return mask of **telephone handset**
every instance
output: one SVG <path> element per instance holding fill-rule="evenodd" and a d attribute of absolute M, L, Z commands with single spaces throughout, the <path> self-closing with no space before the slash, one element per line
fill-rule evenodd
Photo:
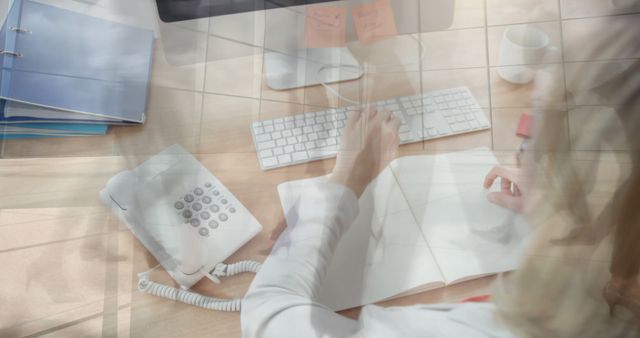
<path fill-rule="evenodd" d="M 187 290 L 204 276 L 219 284 L 219 277 L 247 271 L 257 272 L 260 263 L 245 261 L 228 265 L 221 263 L 262 230 L 262 226 L 222 183 L 187 151 L 179 145 L 173 145 L 146 161 L 135 169 L 122 172 L 111 178 L 100 193 L 101 199 L 119 217 L 181 287 L 181 290 L 151 282 L 144 273 L 139 283 L 140 290 L 188 303 L 218 310 L 239 310 L 241 300 L 224 300 L 201 296 Z"/>

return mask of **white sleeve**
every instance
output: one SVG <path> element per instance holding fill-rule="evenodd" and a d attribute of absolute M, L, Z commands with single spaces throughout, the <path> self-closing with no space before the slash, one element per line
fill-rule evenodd
<path fill-rule="evenodd" d="M 241 319 L 242 332 L 244 338 L 263 337 L 343 337 L 353 335 L 358 329 L 358 323 L 340 315 L 323 305 L 316 302 L 318 291 L 336 247 L 342 235 L 357 216 L 358 210 L 358 199 L 351 190 L 341 185 L 333 184 L 326 184 L 304 191 L 295 210 L 297 219 L 293 221 L 277 241 L 271 253 L 256 276 L 242 304 Z"/>

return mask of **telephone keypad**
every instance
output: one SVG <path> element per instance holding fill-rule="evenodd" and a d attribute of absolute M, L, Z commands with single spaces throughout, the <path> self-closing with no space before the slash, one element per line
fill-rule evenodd
<path fill-rule="evenodd" d="M 220 222 L 226 222 L 230 218 L 229 214 L 234 214 L 237 210 L 215 185 L 209 182 L 205 182 L 204 184 L 200 184 L 188 192 L 180 199 L 174 203 L 174 207 L 179 213 L 193 228 L 197 228 L 199 235 L 206 237 L 211 233 L 210 229 L 214 230 L 220 227 Z M 203 221 L 207 221 L 208 228 L 201 226 Z M 217 220 L 212 218 L 212 213 L 217 214 Z"/>

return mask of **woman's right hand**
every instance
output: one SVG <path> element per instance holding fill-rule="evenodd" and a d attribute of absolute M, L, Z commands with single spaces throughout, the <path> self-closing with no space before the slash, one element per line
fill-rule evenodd
<path fill-rule="evenodd" d="M 487 175 L 483 184 L 485 189 L 489 189 L 497 179 L 500 179 L 501 188 L 499 192 L 491 192 L 487 195 L 487 199 L 494 204 L 510 209 L 517 212 L 522 212 L 524 209 L 524 190 L 522 170 L 518 168 L 513 168 L 501 166 L 495 166 Z"/>

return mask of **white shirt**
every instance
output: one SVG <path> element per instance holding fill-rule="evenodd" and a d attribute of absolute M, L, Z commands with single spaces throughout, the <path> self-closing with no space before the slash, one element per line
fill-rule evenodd
<path fill-rule="evenodd" d="M 336 247 L 342 235 L 358 214 L 358 199 L 350 189 L 334 184 L 327 184 L 304 192 L 297 207 L 297 222 L 291 223 L 276 243 L 271 253 L 256 276 L 242 304 L 241 321 L 243 337 L 248 338 L 294 337 L 298 338 L 317 337 L 461 337 L 469 338 L 482 337 L 515 337 L 496 318 L 494 305 L 489 303 L 473 303 L 446 305 L 426 305 L 384 308 L 373 305 L 364 306 L 358 321 L 340 315 L 316 301 L 319 290 Z"/>

